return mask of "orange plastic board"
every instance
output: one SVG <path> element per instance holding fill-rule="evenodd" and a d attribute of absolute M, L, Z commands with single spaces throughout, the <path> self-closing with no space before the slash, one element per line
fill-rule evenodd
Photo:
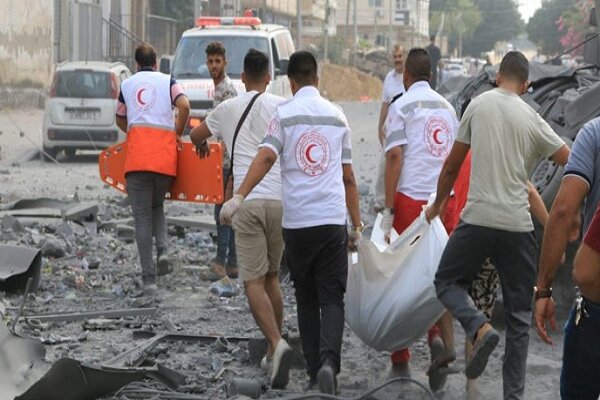
<path fill-rule="evenodd" d="M 223 202 L 224 192 L 222 161 L 222 146 L 217 143 L 210 143 L 210 156 L 201 160 L 197 155 L 195 147 L 191 142 L 179 142 L 178 148 L 177 175 L 166 195 L 167 199 L 179 201 L 219 204 Z M 124 167 L 127 150 L 127 141 L 104 149 L 99 156 L 99 172 L 102 181 L 119 190 L 126 193 L 126 181 L 124 171 Z"/>

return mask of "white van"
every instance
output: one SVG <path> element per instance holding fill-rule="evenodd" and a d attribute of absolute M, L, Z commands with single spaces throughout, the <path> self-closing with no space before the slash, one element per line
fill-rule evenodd
<path fill-rule="evenodd" d="M 272 80 L 266 91 L 285 97 L 291 97 L 291 92 L 286 74 L 289 58 L 294 51 L 294 46 L 291 35 L 288 29 L 278 25 L 262 24 L 259 18 L 253 17 L 199 17 L 196 23 L 197 27 L 184 32 L 179 42 L 171 65 L 167 68 L 161 67 L 164 72 L 168 68 L 171 74 L 182 86 L 190 101 L 191 110 L 187 134 L 192 127 L 201 123 L 207 112 L 213 105 L 214 85 L 207 67 L 205 49 L 210 42 L 219 41 L 223 43 L 226 50 L 227 66 L 227 74 L 233 81 L 239 93 L 245 91 L 241 78 L 244 57 L 250 48 L 254 48 L 268 55 L 270 62 L 270 72 Z"/>
<path fill-rule="evenodd" d="M 132 74 L 125 64 L 119 62 L 83 61 L 76 62 L 66 62 L 57 66 L 46 103 L 43 124 L 43 144 L 44 156 L 56 157 L 60 151 L 64 150 L 65 154 L 70 157 L 74 156 L 77 149 L 87 149 L 100 150 L 124 140 L 125 136 L 116 125 L 115 114 L 120 85 L 123 80 Z"/>

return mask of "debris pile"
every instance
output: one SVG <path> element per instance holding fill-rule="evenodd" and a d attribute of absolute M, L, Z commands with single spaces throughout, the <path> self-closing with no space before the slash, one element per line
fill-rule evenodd
<path fill-rule="evenodd" d="M 306 379 L 297 327 L 293 291 L 287 275 L 282 276 L 285 307 L 284 333 L 295 350 L 294 367 L 287 392 L 267 390 L 269 379 L 259 365 L 266 350 L 266 343 L 253 320 L 238 280 L 226 278 L 215 282 L 207 280 L 209 266 L 215 251 L 212 207 L 170 202 L 167 212 L 173 273 L 158 278 L 159 293 L 156 298 L 144 297 L 131 217 L 126 200 L 82 203 L 76 199 L 67 201 L 48 199 L 23 200 L 0 206 L 0 280 L 19 278 L 14 285 L 3 287 L 4 295 L 0 294 L 0 312 L 5 320 L 1 325 L 0 355 L 8 348 L 24 347 L 19 357 L 8 356 L 16 366 L 10 370 L 20 371 L 17 378 L 0 383 L 14 398 L 24 400 L 40 398 L 40 393 L 53 393 L 45 399 L 90 399 L 103 398 L 136 399 L 175 398 L 181 399 L 222 398 L 229 396 L 272 397 L 301 392 Z M 385 356 L 368 349 L 347 331 L 345 346 L 359 350 L 347 362 L 357 365 L 370 354 L 364 370 L 385 368 Z M 354 395 L 366 390 L 370 383 L 367 377 L 352 373 L 340 379 L 340 387 Z M 14 333 L 6 326 L 14 326 Z"/>

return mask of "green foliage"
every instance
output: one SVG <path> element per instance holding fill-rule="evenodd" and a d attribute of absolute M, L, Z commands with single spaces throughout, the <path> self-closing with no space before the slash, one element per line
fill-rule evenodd
<path fill-rule="evenodd" d="M 449 48 L 452 50 L 458 48 L 461 35 L 463 40 L 471 38 L 481 21 L 481 14 L 473 0 L 431 0 L 430 5 L 430 33 L 435 34 L 441 31 L 442 34 L 448 36 Z"/>
<path fill-rule="evenodd" d="M 472 36 L 465 40 L 463 46 L 463 53 L 477 56 L 484 52 L 492 50 L 498 41 L 507 41 L 524 32 L 525 25 L 519 13 L 517 3 L 513 0 L 477 0 L 476 4 L 481 14 L 481 22 L 474 31 Z"/>
<path fill-rule="evenodd" d="M 574 0 L 543 0 L 541 8 L 536 11 L 529 21 L 526 29 L 530 39 L 540 47 L 544 53 L 550 54 L 555 53 L 563 52 L 563 47 L 560 40 L 564 33 L 559 31 L 558 22 L 561 16 L 565 15 L 569 15 L 577 12 Z M 582 24 L 588 22 L 582 20 Z"/>

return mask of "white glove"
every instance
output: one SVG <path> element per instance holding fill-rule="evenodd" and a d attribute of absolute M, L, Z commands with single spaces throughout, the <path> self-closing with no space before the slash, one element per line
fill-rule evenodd
<path fill-rule="evenodd" d="M 363 236 L 361 232 L 355 230 L 351 230 L 348 234 L 348 247 L 350 251 L 356 251 L 358 243 L 362 240 Z"/>
<path fill-rule="evenodd" d="M 220 223 L 224 225 L 230 225 L 235 214 L 241 207 L 244 201 L 244 197 L 236 193 L 231 199 L 224 203 L 220 212 L 219 219 L 220 217 Z"/>
<path fill-rule="evenodd" d="M 389 208 L 385 208 L 383 212 L 382 213 L 382 220 L 380 226 L 384 234 L 384 238 L 389 244 L 391 233 L 392 227 L 393 225 L 394 215 Z"/>

